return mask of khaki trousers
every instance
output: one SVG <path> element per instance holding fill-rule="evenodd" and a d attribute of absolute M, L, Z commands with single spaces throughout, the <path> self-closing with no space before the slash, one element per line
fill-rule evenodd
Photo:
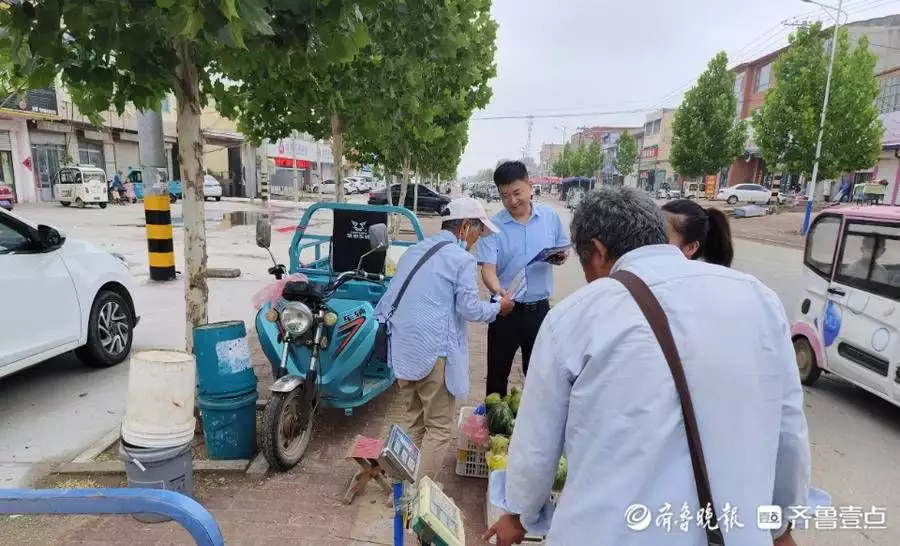
<path fill-rule="evenodd" d="M 455 400 L 446 387 L 445 374 L 446 358 L 440 357 L 436 361 L 433 369 L 428 376 L 418 381 L 397 380 L 407 413 L 404 426 L 420 450 L 420 465 L 418 477 L 428 476 L 435 481 L 439 481 L 443 457 L 450 443 L 452 432 L 452 422 L 455 409 Z"/>

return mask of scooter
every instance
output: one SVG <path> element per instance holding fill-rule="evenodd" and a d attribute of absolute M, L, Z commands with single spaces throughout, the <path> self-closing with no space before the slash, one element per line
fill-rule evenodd
<path fill-rule="evenodd" d="M 318 203 L 308 209 L 301 220 L 291 245 L 291 277 L 285 278 L 289 269 L 278 263 L 271 251 L 271 225 L 266 217 L 257 221 L 256 244 L 269 252 L 273 265 L 267 271 L 283 284 L 280 295 L 261 305 L 255 321 L 261 348 L 271 363 L 274 382 L 270 388 L 271 395 L 265 409 L 261 433 L 261 449 L 271 468 L 281 471 L 294 467 L 302 458 L 310 443 L 317 411 L 323 407 L 343 409 L 347 415 L 388 389 L 394 382 L 393 372 L 386 363 L 375 356 L 373 349 L 378 323 L 374 315 L 374 308 L 390 280 L 382 274 L 388 246 L 411 246 L 415 242 L 389 241 L 386 223 L 374 222 L 390 212 L 408 216 L 420 241 L 424 236 L 416 218 L 410 211 L 398 207 L 331 203 Z M 300 244 L 310 217 L 318 209 L 333 209 L 335 223 L 348 226 L 346 230 L 335 229 L 335 237 L 307 234 L 306 238 L 320 241 L 306 246 Z M 300 254 L 315 247 L 315 260 L 304 265 L 300 264 Z M 322 258 L 319 247 L 327 244 L 332 255 Z M 367 237 L 369 249 L 362 252 L 360 245 Z M 343 251 L 343 261 L 333 256 Z"/>

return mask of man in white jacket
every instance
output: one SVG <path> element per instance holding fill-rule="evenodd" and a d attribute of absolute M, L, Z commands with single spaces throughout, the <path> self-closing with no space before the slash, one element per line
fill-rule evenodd
<path fill-rule="evenodd" d="M 568 458 L 568 479 L 552 521 L 547 543 L 553 546 L 705 546 L 707 526 L 719 526 L 728 546 L 767 546 L 792 543 L 786 519 L 790 506 L 807 505 L 810 470 L 810 453 L 802 390 L 783 306 L 773 292 L 751 276 L 723 267 L 686 259 L 677 247 L 668 244 L 664 222 L 652 201 L 634 191 L 620 187 L 589 193 L 578 207 L 571 226 L 572 239 L 589 284 L 553 308 L 540 328 L 509 451 L 506 492 L 510 512 L 489 530 L 500 546 L 519 542 L 548 499 L 560 454 Z M 668 319 L 693 402 L 717 519 L 710 521 L 700 506 L 679 398 L 667 362 L 644 315 L 623 284 L 607 277 L 618 269 L 632 272 L 646 283 L 660 303 Z M 776 504 L 784 509 L 785 521 L 780 530 L 761 529 L 757 522 L 758 507 Z"/>

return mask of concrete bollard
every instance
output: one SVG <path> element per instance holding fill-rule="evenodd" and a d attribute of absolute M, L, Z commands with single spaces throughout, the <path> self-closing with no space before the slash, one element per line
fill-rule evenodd
<path fill-rule="evenodd" d="M 144 202 L 146 231 L 148 243 L 149 265 L 150 279 L 154 281 L 167 281 L 176 279 L 174 244 L 170 207 L 170 199 L 168 195 L 145 195 Z"/>

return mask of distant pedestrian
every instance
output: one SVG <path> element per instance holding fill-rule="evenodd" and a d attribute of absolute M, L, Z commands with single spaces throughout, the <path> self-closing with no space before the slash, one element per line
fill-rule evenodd
<path fill-rule="evenodd" d="M 563 264 L 568 252 L 560 253 L 550 260 L 529 265 L 524 276 L 524 292 L 520 294 L 506 293 L 513 281 L 532 259 L 545 249 L 569 245 L 568 235 L 558 214 L 550 206 L 534 203 L 532 199 L 533 190 L 526 167 L 521 161 L 509 161 L 500 164 L 492 175 L 504 209 L 492 218 L 499 231 L 478 242 L 477 258 L 482 267 L 482 278 L 487 289 L 496 295 L 515 299 L 516 305 L 512 313 L 491 323 L 488 328 L 486 393 L 507 394 L 508 379 L 516 352 L 521 349 L 523 373 L 527 374 L 531 354 L 535 339 L 545 316 L 550 309 L 549 299 L 553 290 L 553 278 L 552 265 Z"/>
<path fill-rule="evenodd" d="M 686 257 L 692 260 L 701 259 L 709 263 L 731 267 L 734 253 L 732 237 L 728 219 L 722 211 L 713 207 L 705 208 L 690 199 L 678 199 L 666 203 L 660 208 L 666 213 L 669 242 L 680 248 Z"/>

